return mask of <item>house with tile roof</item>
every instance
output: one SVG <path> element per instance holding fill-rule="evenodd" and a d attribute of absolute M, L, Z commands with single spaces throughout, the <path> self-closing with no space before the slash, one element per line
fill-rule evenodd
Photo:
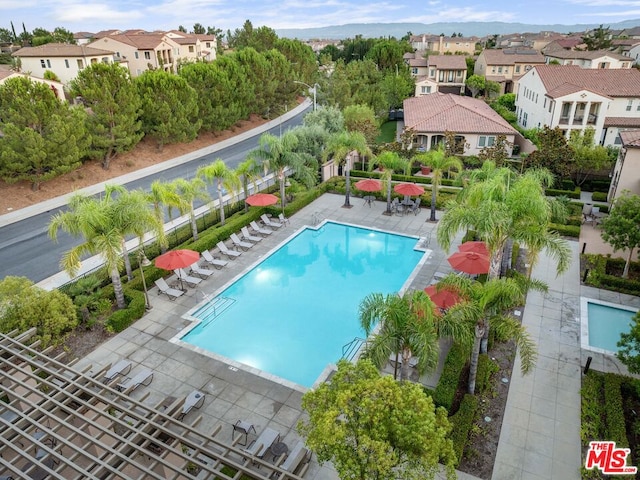
<path fill-rule="evenodd" d="M 180 62 L 192 62 L 200 60 L 211 61 L 215 60 L 217 51 L 217 44 L 215 35 L 195 34 L 189 34 L 176 30 L 166 31 L 166 36 L 180 45 L 179 51 L 177 57 Z"/>
<path fill-rule="evenodd" d="M 437 147 L 445 138 L 445 132 L 453 132 L 456 136 L 456 143 L 461 146 L 461 155 L 478 155 L 483 148 L 493 146 L 498 135 L 505 135 L 508 142 L 513 143 L 518 132 L 505 120 L 483 101 L 469 97 L 442 93 L 407 98 L 403 103 L 404 113 L 404 128 L 415 130 L 414 148 L 429 150 Z"/>
<path fill-rule="evenodd" d="M 437 92 L 463 95 L 465 90 L 465 84 L 467 72 L 466 57 L 461 55 L 430 55 L 426 60 L 426 75 L 416 77 L 416 81 L 415 96 L 425 95 Z"/>
<path fill-rule="evenodd" d="M 605 69 L 609 68 L 616 69 L 632 68 L 632 60 L 627 56 L 607 50 L 582 51 L 572 50 L 557 50 L 545 53 L 545 60 L 547 64 L 555 61 L 561 65 L 576 65 L 582 68 L 598 68 Z"/>
<path fill-rule="evenodd" d="M 500 94 L 516 92 L 518 79 L 535 65 L 541 65 L 545 63 L 544 56 L 536 50 L 530 49 L 516 48 L 518 49 L 484 49 L 478 57 L 475 64 L 474 70 L 474 74 L 483 76 L 488 80 L 498 83 L 500 86 Z"/>
<path fill-rule="evenodd" d="M 50 80 L 39 78 L 34 77 L 25 73 L 21 73 L 9 70 L 0 69 L 0 85 L 4 83 L 8 80 L 12 78 L 26 77 L 33 82 L 39 82 L 48 85 L 57 98 L 62 101 L 65 101 L 66 99 L 64 91 L 64 86 L 62 83 Z"/>
<path fill-rule="evenodd" d="M 66 85 L 77 76 L 80 71 L 91 64 L 100 62 L 105 63 L 111 63 L 115 62 L 114 51 L 108 48 L 98 48 L 92 45 L 77 45 L 58 43 L 50 43 L 34 47 L 22 47 L 11 55 L 21 61 L 21 70 L 37 78 L 44 78 L 44 73 L 48 70 L 53 72 L 59 78 L 60 82 Z"/>
<path fill-rule="evenodd" d="M 572 50 L 585 47 L 584 42 L 581 36 L 570 36 L 562 38 L 553 40 L 546 45 L 542 50 L 543 53 L 559 50 Z"/>
<path fill-rule="evenodd" d="M 626 190 L 636 195 L 640 195 L 640 129 L 620 131 L 620 148 L 617 160 L 612 175 L 612 180 L 608 194 L 607 201 L 612 202 Z"/>
<path fill-rule="evenodd" d="M 474 55 L 476 48 L 476 43 L 480 40 L 476 37 L 452 37 L 441 35 L 420 34 L 422 35 L 411 35 L 409 40 L 414 50 L 425 51 L 439 55 L 448 54 L 459 54 Z"/>
<path fill-rule="evenodd" d="M 553 128 L 560 127 L 568 139 L 572 130 L 584 131 L 588 127 L 595 128 L 595 140 L 605 146 L 620 146 L 620 131 L 640 128 L 640 72 L 636 69 L 584 69 L 574 65 L 544 65 L 534 67 L 520 79 L 516 96 L 516 112 L 519 125 L 526 129 L 548 127 Z"/>

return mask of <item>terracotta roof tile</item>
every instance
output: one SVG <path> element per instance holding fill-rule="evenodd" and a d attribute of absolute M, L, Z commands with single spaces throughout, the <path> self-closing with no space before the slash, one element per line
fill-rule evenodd
<path fill-rule="evenodd" d="M 605 117 L 604 127 L 640 127 L 640 117 Z"/>
<path fill-rule="evenodd" d="M 636 69 L 584 69 L 575 65 L 538 65 L 532 70 L 533 74 L 538 74 L 549 96 L 555 98 L 580 90 L 586 90 L 606 96 L 613 97 L 640 97 L 640 72 Z"/>
<path fill-rule="evenodd" d="M 93 56 L 114 55 L 113 51 L 101 49 L 86 45 L 77 45 L 58 43 L 49 43 L 35 47 L 24 47 L 13 53 L 13 56 L 22 57 L 88 57 Z"/>
<path fill-rule="evenodd" d="M 428 95 L 406 99 L 404 103 L 404 115 L 406 127 L 413 128 L 418 132 L 437 132 L 452 131 L 458 133 L 515 134 L 516 130 L 482 100 L 450 94 L 434 93 Z"/>
<path fill-rule="evenodd" d="M 584 59 L 591 60 L 607 56 L 620 60 L 624 60 L 631 61 L 630 57 L 606 50 L 587 51 L 567 50 L 559 50 L 550 52 L 546 55 L 563 59 Z"/>
<path fill-rule="evenodd" d="M 625 131 L 620 131 L 620 135 L 622 142 L 625 147 L 629 147 L 640 148 L 640 130 L 629 130 Z"/>
<path fill-rule="evenodd" d="M 466 70 L 467 68 L 465 57 L 460 55 L 430 55 L 427 60 L 429 66 L 434 66 L 439 69 L 458 70 Z"/>
<path fill-rule="evenodd" d="M 545 64 L 545 57 L 538 51 L 530 49 L 485 49 L 483 52 L 485 59 L 487 65 L 504 65 L 527 64 Z"/>
<path fill-rule="evenodd" d="M 116 41 L 135 47 L 140 50 L 152 50 L 158 46 L 166 36 L 162 33 L 148 33 L 146 34 L 138 34 L 130 35 L 120 34 L 110 35 L 109 38 Z M 96 42 L 92 42 L 90 45 L 96 44 Z"/>

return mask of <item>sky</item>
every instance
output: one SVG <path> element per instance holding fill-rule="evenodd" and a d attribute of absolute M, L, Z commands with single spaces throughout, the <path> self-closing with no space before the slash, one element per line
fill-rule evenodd
<path fill-rule="evenodd" d="M 222 29 L 224 31 L 239 29 L 248 18 L 254 27 L 267 26 L 274 29 L 322 27 L 355 23 L 382 23 L 413 22 L 422 23 L 480 21 L 518 22 L 537 25 L 552 24 L 608 24 L 640 18 L 640 0 L 454 0 L 450 1 L 430 0 L 187 0 L 85 0 L 0 0 L 0 28 L 9 28 L 12 20 L 17 32 L 21 32 L 23 21 L 28 32 L 38 27 L 50 30 L 60 26 L 73 32 L 86 31 L 94 33 L 106 29 L 119 29 L 170 30 L 182 25 L 190 32 L 195 23 Z"/>

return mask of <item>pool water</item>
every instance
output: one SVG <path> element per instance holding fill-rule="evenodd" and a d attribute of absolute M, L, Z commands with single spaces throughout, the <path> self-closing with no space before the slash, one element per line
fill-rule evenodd
<path fill-rule="evenodd" d="M 592 302 L 587 302 L 588 316 L 589 345 L 593 347 L 600 348 L 612 352 L 618 352 L 617 342 L 620 341 L 620 334 L 629 332 L 633 322 L 632 320 L 636 312 L 631 310 L 624 309 Z"/>
<path fill-rule="evenodd" d="M 373 292 L 386 294 L 399 292 L 424 255 L 423 251 L 415 250 L 417 238 L 335 223 L 327 222 L 316 229 L 307 227 L 230 285 L 217 293 L 216 297 L 190 313 L 202 322 L 180 340 L 306 387 L 311 387 L 328 364 L 334 363 L 342 357 L 342 347 L 356 338 L 365 336 L 358 320 L 358 307 L 364 297 Z M 214 315 L 212 306 L 215 302 L 218 306 Z"/>

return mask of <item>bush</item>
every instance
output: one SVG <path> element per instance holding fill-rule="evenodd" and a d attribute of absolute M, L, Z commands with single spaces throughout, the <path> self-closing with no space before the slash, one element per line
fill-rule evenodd
<path fill-rule="evenodd" d="M 550 231 L 556 231 L 559 235 L 571 237 L 579 238 L 580 232 L 580 226 L 559 224 L 554 223 L 550 223 L 548 227 Z"/>
<path fill-rule="evenodd" d="M 107 330 L 118 333 L 129 327 L 132 323 L 142 317 L 145 312 L 145 298 L 144 293 L 125 287 L 124 292 L 127 307 L 116 311 L 106 320 L 105 325 Z M 113 295 L 113 289 L 111 289 L 111 295 Z"/>
<path fill-rule="evenodd" d="M 442 373 L 439 381 L 434 391 L 433 398 L 434 402 L 437 406 L 441 406 L 450 411 L 453 403 L 458 386 L 460 382 L 460 376 L 466 364 L 468 356 L 467 349 L 457 344 L 453 344 L 446 358 Z"/>
<path fill-rule="evenodd" d="M 604 438 L 611 441 L 615 441 L 618 448 L 625 448 L 629 446 L 629 442 L 626 434 L 626 430 L 621 389 L 622 377 L 612 373 L 606 373 L 604 376 L 604 410 L 606 413 L 606 426 Z"/>
<path fill-rule="evenodd" d="M 555 196 L 553 197 L 561 196 L 565 196 L 569 198 L 578 199 L 580 198 L 580 190 L 567 190 L 549 189 L 549 188 L 545 190 L 545 194 L 548 196 Z"/>
<path fill-rule="evenodd" d="M 464 453 L 464 449 L 469 439 L 469 435 L 474 422 L 478 404 L 477 396 L 465 394 L 459 408 L 458 412 L 450 418 L 452 425 L 451 437 L 456 455 L 456 466 L 460 461 Z"/>
<path fill-rule="evenodd" d="M 606 202 L 607 200 L 607 193 L 601 192 L 593 192 L 592 195 L 592 199 L 595 203 L 596 201 L 600 202 Z"/>
<path fill-rule="evenodd" d="M 604 434 L 603 420 L 604 414 L 602 396 L 603 380 L 602 375 L 593 371 L 589 371 L 583 378 L 582 382 L 581 397 L 581 441 L 585 444 L 592 440 L 602 438 Z"/>
<path fill-rule="evenodd" d="M 480 394 L 485 392 L 490 388 L 493 374 L 499 371 L 499 367 L 497 363 L 489 358 L 488 354 L 481 354 L 479 357 L 476 378 L 476 385 L 477 393 Z"/>

